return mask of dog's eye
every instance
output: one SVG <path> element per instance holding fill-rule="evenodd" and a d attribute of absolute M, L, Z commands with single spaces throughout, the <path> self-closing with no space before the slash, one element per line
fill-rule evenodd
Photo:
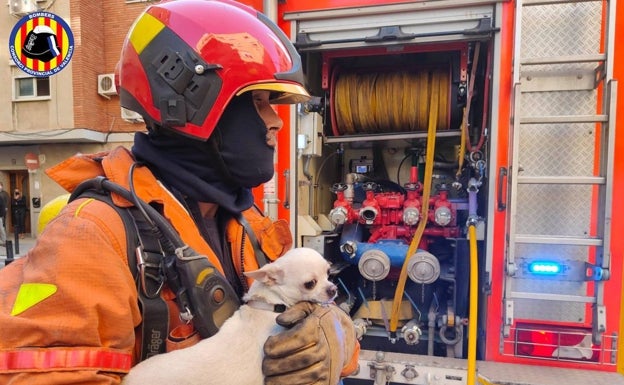
<path fill-rule="evenodd" d="M 317 280 L 312 280 L 305 283 L 304 286 L 307 290 L 311 290 L 316 286 L 317 282 Z"/>

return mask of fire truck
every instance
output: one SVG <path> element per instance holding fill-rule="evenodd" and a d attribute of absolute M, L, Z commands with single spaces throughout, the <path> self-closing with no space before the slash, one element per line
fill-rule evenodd
<path fill-rule="evenodd" d="M 267 215 L 291 221 L 297 245 L 315 248 L 332 262 L 333 276 L 341 291 L 336 303 L 352 316 L 362 347 L 358 371 L 345 380 L 345 384 L 409 384 L 428 385 L 519 384 L 624 385 L 622 278 L 624 246 L 624 136 L 616 130 L 624 123 L 619 81 L 624 72 L 624 24 L 624 4 L 603 0 L 442 0 L 422 1 L 344 0 L 251 1 L 246 2 L 272 17 L 297 46 L 313 100 L 295 107 L 279 107 L 286 127 L 280 132 L 276 177 L 257 193 Z"/>

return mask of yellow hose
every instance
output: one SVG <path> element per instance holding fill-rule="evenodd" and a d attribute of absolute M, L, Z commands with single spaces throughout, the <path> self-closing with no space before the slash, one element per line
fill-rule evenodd
<path fill-rule="evenodd" d="M 421 222 L 420 221 L 415 234 L 408 248 L 406 257 L 402 266 L 394 297 L 390 322 L 390 331 L 395 332 L 398 325 L 399 317 L 407 276 L 407 268 L 409 261 L 416 251 L 427 223 L 431 183 L 433 172 L 436 132 L 439 104 L 439 77 L 434 75 L 431 82 L 431 94 L 429 115 L 429 119 L 426 154 L 426 160 L 423 187 Z"/>
<path fill-rule="evenodd" d="M 478 299 L 478 264 L 476 226 L 471 223 L 468 228 L 470 257 L 470 279 L 469 298 L 470 300 L 468 322 L 468 352 L 467 385 L 476 384 L 475 380 L 476 376 L 476 359 L 477 337 Z"/>

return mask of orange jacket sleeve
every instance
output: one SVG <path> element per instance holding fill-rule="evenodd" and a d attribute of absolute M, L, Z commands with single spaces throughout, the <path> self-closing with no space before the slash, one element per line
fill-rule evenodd
<path fill-rule="evenodd" d="M 26 255 L 0 271 L 0 383 L 37 385 L 42 384 L 51 385 L 73 383 L 86 383 L 95 385 L 120 383 L 120 376 L 130 367 L 135 340 L 134 328 L 141 322 L 134 281 L 127 264 L 126 238 L 122 221 L 115 211 L 105 203 L 89 199 L 78 199 L 70 204 L 48 224 L 34 248 Z"/>

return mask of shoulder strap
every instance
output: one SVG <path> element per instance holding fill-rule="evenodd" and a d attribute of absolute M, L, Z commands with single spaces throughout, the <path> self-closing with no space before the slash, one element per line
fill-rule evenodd
<path fill-rule="evenodd" d="M 75 188 L 70 200 L 88 190 L 103 191 L 106 195 L 110 192 L 118 194 L 129 202 L 133 202 L 152 230 L 154 236 L 158 235 L 158 241 L 161 248 L 158 266 L 160 274 L 153 275 L 167 280 L 169 289 L 175 293 L 175 298 L 181 318 L 188 322 L 192 321 L 202 338 L 210 337 L 218 331 L 224 320 L 234 313 L 240 305 L 240 299 L 226 278 L 209 260 L 206 256 L 198 253 L 186 244 L 176 230 L 160 212 L 137 196 L 130 190 L 101 176 L 84 181 Z M 141 290 L 148 286 L 143 286 L 139 291 L 139 295 L 146 295 L 149 299 L 151 291 Z M 142 243 L 145 238 L 145 233 L 138 230 L 134 232 L 141 237 Z M 158 340 L 159 346 L 168 335 L 161 335 Z M 137 258 L 140 266 L 148 267 L 141 258 Z M 141 268 L 137 274 L 142 277 Z M 212 295 L 206 295 L 209 291 Z M 157 338 L 153 334 L 152 339 Z M 140 217 L 135 215 L 135 219 Z"/>
<path fill-rule="evenodd" d="M 105 193 L 94 190 L 86 190 L 76 197 L 72 196 L 69 201 L 79 198 L 92 198 L 106 203 L 116 211 L 122 220 L 123 222 L 127 240 L 127 248 L 128 264 L 133 276 L 137 277 L 137 263 L 135 251 L 138 244 L 138 235 L 136 231 L 134 231 L 134 218 L 130 212 L 130 208 L 123 208 L 115 205 L 113 202 L 110 194 Z"/>
<path fill-rule="evenodd" d="M 141 340 L 140 361 L 155 355 L 166 352 L 166 342 L 169 331 L 169 308 L 165 300 L 159 295 L 165 281 L 163 263 L 164 265 L 163 255 L 158 236 L 152 232 L 144 217 L 134 207 L 128 210 L 132 217 L 135 228 L 133 232 L 137 240 L 135 251 L 138 275 L 136 275 L 138 295 L 143 321 L 141 325 L 142 338 Z M 127 231 L 128 237 L 132 236 Z"/>
<path fill-rule="evenodd" d="M 137 285 L 139 304 L 142 315 L 140 361 L 144 360 L 154 355 L 166 352 L 166 340 L 169 328 L 169 308 L 164 300 L 159 296 L 164 280 L 162 273 L 163 256 L 158 237 L 151 230 L 145 219 L 136 207 L 123 208 L 115 205 L 112 200 L 110 193 L 102 192 L 91 189 L 82 192 L 76 196 L 72 195 L 71 200 L 79 198 L 92 198 L 106 203 L 116 211 L 122 220 L 125 229 L 127 244 L 127 255 L 129 267 Z"/>
<path fill-rule="evenodd" d="M 236 218 L 239 223 L 243 226 L 244 230 L 247 235 L 254 250 L 254 254 L 257 261 L 259 267 L 266 265 L 269 261 L 265 254 L 262 250 L 260 246 L 259 242 L 252 227 L 241 212 Z"/>

